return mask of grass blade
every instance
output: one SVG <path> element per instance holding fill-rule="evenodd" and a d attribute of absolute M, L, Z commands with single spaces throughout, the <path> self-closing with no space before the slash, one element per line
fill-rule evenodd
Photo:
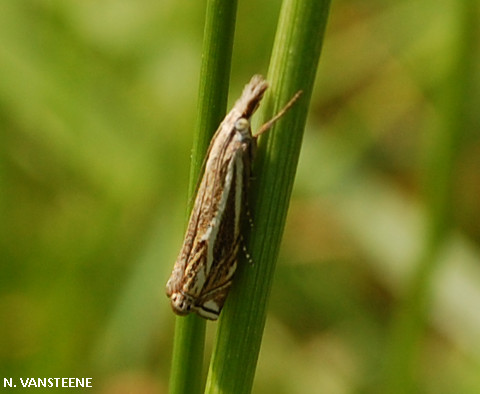
<path fill-rule="evenodd" d="M 256 264 L 250 265 L 243 261 L 240 265 L 230 293 L 220 319 L 217 336 L 207 381 L 206 393 L 250 393 L 252 385 L 266 316 L 266 308 L 295 174 L 310 99 L 323 40 L 330 2 L 326 0 L 288 0 L 283 3 L 267 80 L 271 86 L 261 107 L 263 121 L 267 121 L 299 90 L 303 90 L 303 95 L 293 108 L 269 131 L 261 137 L 254 172 L 255 181 L 252 187 L 251 206 L 254 224 L 247 246 Z"/>

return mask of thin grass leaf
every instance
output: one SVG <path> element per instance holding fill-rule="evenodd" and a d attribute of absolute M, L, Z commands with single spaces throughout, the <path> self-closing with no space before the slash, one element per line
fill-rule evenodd
<path fill-rule="evenodd" d="M 210 139 L 225 113 L 226 109 L 232 50 L 237 4 L 236 0 L 229 1 L 215 0 L 209 0 L 207 6 L 206 19 L 205 23 L 202 65 L 200 79 L 197 120 L 192 153 L 192 160 L 190 176 L 189 197 L 190 205 L 192 204 L 198 177 Z M 176 317 L 174 346 L 169 390 L 171 394 L 188 394 L 201 392 L 203 385 L 202 379 L 204 342 L 206 321 L 193 314 L 188 317 Z"/>
<path fill-rule="evenodd" d="M 308 108 L 320 54 L 330 4 L 328 0 L 288 0 L 283 3 L 268 75 L 270 86 L 261 108 L 261 117 L 265 123 L 299 90 L 303 90 L 303 95 L 291 110 L 273 128 L 260 138 L 258 153 L 254 168 L 255 181 L 252 186 L 251 208 L 253 215 L 254 226 L 248 238 L 247 246 L 254 261 L 253 266 L 242 260 L 220 319 L 214 350 L 207 380 L 206 393 L 250 393 L 252 385 L 266 317 L 267 303 L 284 226 L 299 155 Z"/>

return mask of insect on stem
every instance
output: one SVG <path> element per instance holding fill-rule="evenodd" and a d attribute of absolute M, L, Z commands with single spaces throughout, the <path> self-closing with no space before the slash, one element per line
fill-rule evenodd
<path fill-rule="evenodd" d="M 205 169 L 197 193 L 181 250 L 166 286 L 166 292 L 171 301 L 172 310 L 181 316 L 193 312 L 206 319 L 216 320 L 223 306 L 236 269 L 238 254 L 241 243 L 241 231 L 242 223 L 246 218 L 247 195 L 257 138 L 261 134 L 270 128 L 294 103 L 301 95 L 301 91 L 296 94 L 276 116 L 262 126 L 257 134 L 253 137 L 250 124 L 250 118 L 256 110 L 268 86 L 267 82 L 259 75 L 255 75 L 245 87 L 242 94 L 220 125 L 213 137 L 206 156 Z"/>

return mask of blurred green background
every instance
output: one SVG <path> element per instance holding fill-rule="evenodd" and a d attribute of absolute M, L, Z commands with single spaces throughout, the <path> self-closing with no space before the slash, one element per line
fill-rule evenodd
<path fill-rule="evenodd" d="M 405 357 L 417 393 L 480 393 L 480 184 L 478 6 L 474 1 L 337 0 L 333 2 L 279 263 L 253 392 L 259 393 L 381 393 L 395 380 L 395 369 Z M 191 141 L 195 116 L 205 3 L 167 0 L 77 1 L 53 0 L 0 1 L 0 379 L 24 377 L 93 377 L 95 393 L 162 393 L 167 391 L 174 318 L 163 290 L 183 237 Z M 232 67 L 231 104 L 253 73 L 266 73 L 281 0 L 240 1 Z M 216 327 L 209 323 L 208 347 Z"/>

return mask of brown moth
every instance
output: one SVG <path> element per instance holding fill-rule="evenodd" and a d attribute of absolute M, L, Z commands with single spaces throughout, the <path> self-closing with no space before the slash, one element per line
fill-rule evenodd
<path fill-rule="evenodd" d="M 166 287 L 166 294 L 170 298 L 173 311 L 182 316 L 194 311 L 202 317 L 212 320 L 217 319 L 225 301 L 237 264 L 237 258 L 241 240 L 240 229 L 245 212 L 246 196 L 257 139 L 259 135 L 270 128 L 293 104 L 302 92 L 297 93 L 277 115 L 261 127 L 254 137 L 251 132 L 250 119 L 258 107 L 269 84 L 259 75 L 255 75 L 245 87 L 241 96 L 215 132 L 207 152 L 204 174 L 199 185 L 183 244 Z"/>

